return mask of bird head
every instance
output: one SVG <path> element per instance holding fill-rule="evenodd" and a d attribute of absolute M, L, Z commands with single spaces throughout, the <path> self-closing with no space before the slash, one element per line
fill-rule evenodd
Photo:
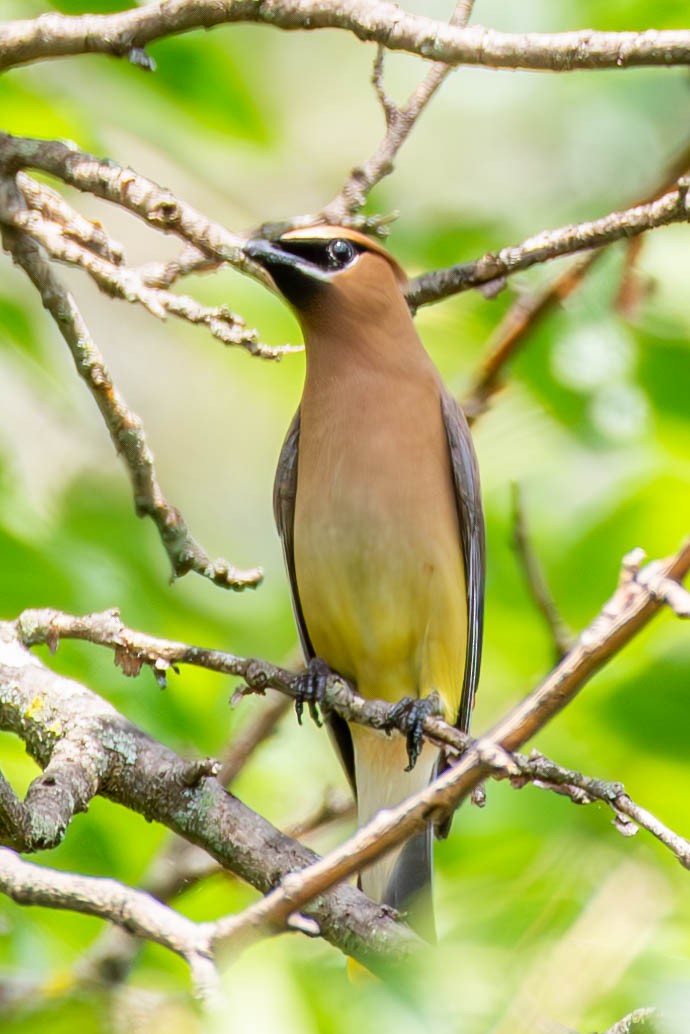
<path fill-rule="evenodd" d="M 268 276 L 270 286 L 290 304 L 303 325 L 307 327 L 338 317 L 365 315 L 369 319 L 375 318 L 378 310 L 383 314 L 392 303 L 405 305 L 403 293 L 407 280 L 405 273 L 389 253 L 378 243 L 355 230 L 339 226 L 323 225 L 291 230 L 274 240 L 259 238 L 248 241 L 244 248 L 245 255 Z"/>

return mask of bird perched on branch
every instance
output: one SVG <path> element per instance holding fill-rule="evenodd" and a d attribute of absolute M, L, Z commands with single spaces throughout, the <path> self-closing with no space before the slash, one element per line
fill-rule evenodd
<path fill-rule="evenodd" d="M 254 239 L 245 246 L 246 255 L 270 276 L 271 285 L 290 304 L 302 327 L 306 351 L 306 377 L 301 404 L 288 432 L 279 461 L 274 488 L 274 511 L 286 561 L 300 638 L 308 666 L 302 685 L 309 700 L 332 669 L 353 684 L 362 696 L 397 702 L 408 733 L 409 761 L 404 738 L 332 718 L 330 729 L 357 798 L 359 825 L 426 786 L 442 762 L 437 749 L 421 741 L 421 722 L 440 696 L 445 718 L 467 732 L 478 679 L 482 636 L 484 584 L 484 529 L 477 465 L 468 426 L 417 335 L 404 294 L 407 281 L 402 269 L 382 246 L 352 229 L 325 225 L 290 231 L 276 240 Z M 431 826 L 363 871 L 359 885 L 368 896 L 406 912 L 419 933 L 434 935 L 431 905 L 432 833 Z"/>

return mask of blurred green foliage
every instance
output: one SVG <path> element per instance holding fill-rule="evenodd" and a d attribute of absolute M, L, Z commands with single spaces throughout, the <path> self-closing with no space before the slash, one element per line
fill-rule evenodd
<path fill-rule="evenodd" d="M 0 968 L 9 987 L 39 980 L 44 990 L 3 1013 L 2 1031 L 198 1031 L 318 1034 L 395 1030 L 397 1034 L 537 1030 L 535 1009 L 578 1031 L 603 1030 L 635 1006 L 661 1004 L 683 1032 L 690 1009 L 690 881 L 669 853 L 643 834 L 631 841 L 619 837 L 603 807 L 580 809 L 536 789 L 489 785 L 486 809 L 465 808 L 436 854 L 440 947 L 390 984 L 348 984 L 342 959 L 325 944 L 286 936 L 255 947 L 223 975 L 228 1003 L 218 1015 L 202 1018 L 189 997 L 186 967 L 157 947 L 144 947 L 128 988 L 108 994 L 81 987 L 71 974 L 101 929 L 95 919 L 0 904 Z M 270 505 L 273 467 L 300 389 L 303 357 L 270 364 L 227 350 L 196 329 L 168 323 L 101 295 L 78 273 L 64 271 L 122 390 L 146 424 L 164 488 L 211 554 L 267 569 L 263 587 L 234 597 L 191 575 L 172 586 L 154 529 L 134 517 L 127 479 L 57 334 L 24 278 L 5 259 L 0 280 L 0 580 L 3 618 L 42 604 L 82 612 L 118 605 L 128 624 L 154 633 L 281 661 L 294 649 L 295 635 Z M 624 252 L 615 247 L 566 305 L 538 328 L 512 365 L 505 389 L 476 429 L 487 509 L 489 552 L 486 648 L 474 729 L 481 731 L 523 695 L 552 664 L 552 648 L 511 547 L 510 480 L 521 481 L 533 540 L 563 614 L 576 631 L 589 621 L 614 588 L 621 556 L 636 545 L 656 556 L 672 552 L 688 529 L 690 506 L 689 230 L 676 226 L 646 240 L 637 270 L 646 287 L 638 311 L 625 320 L 614 309 Z M 368 80 L 374 49 L 339 33 L 287 33 L 240 25 L 165 40 L 151 48 L 159 69 L 154 75 L 104 57 L 85 56 L 16 69 L 0 79 L 2 127 L 18 134 L 69 138 L 157 180 L 233 229 L 319 207 L 375 145 L 383 126 Z M 390 246 L 411 272 L 473 258 L 534 232 L 627 205 L 653 188 L 674 155 L 687 145 L 690 104 L 687 69 L 554 75 L 465 70 L 452 77 L 415 131 L 391 176 L 372 194 L 371 211 L 400 210 Z M 536 745 L 566 765 L 625 783 L 631 795 L 679 831 L 688 830 L 689 650 L 686 629 L 666 614 L 627 648 L 538 739 Z M 189 755 L 215 755 L 252 713 L 252 700 L 232 711 L 229 682 L 186 669 L 162 693 L 148 672 L 130 681 L 97 648 L 65 643 L 50 663 L 90 685 L 152 734 Z M 288 719 L 242 773 L 235 790 L 281 826 L 309 813 L 342 778 L 323 734 Z M 46 864 L 138 882 L 165 838 L 164 831 L 101 799 L 73 823 L 61 847 L 41 857 Z M 519 275 L 494 302 L 474 292 L 419 312 L 418 328 L 449 384 L 461 395 L 493 329 L 517 292 L 531 291 L 554 275 L 556 267 Z M 534 0 L 519 5 L 477 0 L 476 21 L 510 30 L 687 28 L 686 2 Z M 299 340 L 290 314 L 257 286 L 226 272 L 184 285 L 206 303 L 229 302 L 274 343 Z M 83 197 L 77 203 L 123 241 L 132 263 L 172 255 L 177 250 L 126 215 Z M 225 878 L 183 894 L 179 906 L 189 916 L 207 919 L 243 906 L 253 893 Z M 122 10 L 125 2 L 8 0 L 2 17 Z M 15 739 L 1 735 L 2 769 L 21 792 L 36 772 Z M 422 73 L 422 63 L 399 55 L 387 60 L 390 90 L 403 97 Z M 416 9 L 445 18 L 451 5 L 419 2 Z M 316 839 L 323 850 L 347 833 L 339 828 Z"/>

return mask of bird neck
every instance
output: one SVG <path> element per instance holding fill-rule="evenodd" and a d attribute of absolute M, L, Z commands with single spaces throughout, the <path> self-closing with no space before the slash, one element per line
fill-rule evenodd
<path fill-rule="evenodd" d="M 431 362 L 417 334 L 407 304 L 399 291 L 396 296 L 378 300 L 378 305 L 354 304 L 350 298 L 331 298 L 327 308 L 313 310 L 301 318 L 304 335 L 307 364 L 307 385 L 312 386 L 327 381 L 344 382 L 350 377 L 380 373 L 386 376 L 402 375 L 412 376 L 431 366 Z"/>

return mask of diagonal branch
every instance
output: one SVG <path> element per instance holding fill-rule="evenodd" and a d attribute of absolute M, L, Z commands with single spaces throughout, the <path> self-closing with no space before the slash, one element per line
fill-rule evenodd
<path fill-rule="evenodd" d="M 241 915 L 217 921 L 213 944 L 228 943 L 237 951 L 268 932 L 283 929 L 295 912 L 305 909 L 327 939 L 371 966 L 392 950 L 394 957 L 405 957 L 415 942 L 380 909 L 342 881 L 423 827 L 430 817 L 450 812 L 488 775 L 567 786 L 577 786 L 578 774 L 563 772 L 546 759 L 521 759 L 510 755 L 573 698 L 591 676 L 667 602 L 684 614 L 686 600 L 678 582 L 690 568 L 690 541 L 674 557 L 641 570 L 640 550 L 625 558 L 617 590 L 568 655 L 533 693 L 497 724 L 487 737 L 473 742 L 437 719 L 427 719 L 424 732 L 435 742 L 450 742 L 462 756 L 427 788 L 396 808 L 382 812 L 339 848 L 319 860 L 221 790 L 209 762 L 184 763 L 163 745 L 154 743 L 92 693 L 47 670 L 18 643 L 46 641 L 54 647 L 63 632 L 114 646 L 130 674 L 159 655 L 163 670 L 175 659 L 246 674 L 264 684 L 284 681 L 287 673 L 265 665 L 177 644 L 148 640 L 148 654 L 141 651 L 148 638 L 122 628 L 114 612 L 77 619 L 54 612 L 26 612 L 15 626 L 4 624 L 0 630 L 0 725 L 18 732 L 39 764 L 51 766 L 58 754 L 79 769 L 84 755 L 92 757 L 91 793 L 99 792 L 164 823 L 258 886 L 267 896 Z M 377 720 L 380 703 L 362 701 L 342 681 L 334 679 L 326 703 L 349 720 Z M 655 829 L 645 813 L 634 805 L 636 820 L 644 823 L 687 864 L 690 846 L 679 837 L 672 843 L 659 823 Z M 602 797 L 618 812 L 626 813 L 632 805 L 621 787 L 600 784 Z M 586 794 L 596 797 L 593 782 L 579 776 Z M 67 783 L 69 775 L 59 771 L 53 783 Z"/>
<path fill-rule="evenodd" d="M 658 611 L 659 605 L 647 588 L 636 581 L 639 559 L 624 559 L 618 588 L 597 617 L 583 633 L 574 649 L 534 691 L 492 729 L 486 737 L 469 743 L 457 763 L 434 780 L 429 787 L 414 795 L 397 807 L 383 811 L 341 846 L 303 871 L 285 876 L 278 887 L 242 915 L 224 922 L 223 934 L 230 940 L 236 938 L 241 946 L 261 928 L 277 923 L 331 886 L 365 867 L 402 840 L 421 830 L 432 816 L 441 816 L 455 809 L 483 779 L 495 770 L 519 776 L 519 768 L 507 752 L 518 748 L 574 697 L 594 673 Z M 664 562 L 656 575 L 676 580 L 690 571 L 690 539 L 675 556 Z"/>
<path fill-rule="evenodd" d="M 602 246 L 621 239 L 634 237 L 648 230 L 678 222 L 687 222 L 690 217 L 687 195 L 690 179 L 682 177 L 675 187 L 657 200 L 613 213 L 596 220 L 542 232 L 516 246 L 503 248 L 497 254 L 489 253 L 474 262 L 456 265 L 422 275 L 411 281 L 407 296 L 412 309 L 427 304 L 558 257 Z"/>
<path fill-rule="evenodd" d="M 213 924 L 197 924 L 147 894 L 124 885 L 115 880 L 54 870 L 24 860 L 7 848 L 0 848 L 0 891 L 22 905 L 36 905 L 73 911 L 109 920 L 139 937 L 159 944 L 182 956 L 189 964 L 197 992 L 206 998 L 217 989 L 218 978 L 213 961 Z"/>
<path fill-rule="evenodd" d="M 165 498 L 157 481 L 152 454 L 148 446 L 141 421 L 130 409 L 113 383 L 105 364 L 71 295 L 56 276 L 31 237 L 9 228 L 6 220 L 2 235 L 3 244 L 37 289 L 45 307 L 53 318 L 69 348 L 78 372 L 91 392 L 103 417 L 116 450 L 124 457 L 132 483 L 136 511 L 139 516 L 149 516 L 157 528 L 171 562 L 174 577 L 182 576 L 192 569 L 222 587 L 238 590 L 258 585 L 262 577 L 260 569 L 243 571 L 224 560 L 211 561 L 200 545 L 193 539 L 182 516 Z M 22 197 L 12 180 L 0 180 L 0 212 L 14 212 L 23 208 Z"/>
<path fill-rule="evenodd" d="M 470 426 L 486 412 L 492 399 L 502 386 L 501 376 L 507 364 L 524 343 L 527 337 L 556 306 L 562 304 L 581 284 L 591 269 L 604 253 L 604 249 L 597 249 L 581 260 L 573 264 L 552 283 L 542 290 L 516 299 L 493 332 L 487 346 L 487 354 L 479 366 L 468 394 L 461 401 L 462 408 Z"/>
<path fill-rule="evenodd" d="M 532 294 L 518 297 L 494 331 L 487 347 L 487 354 L 476 373 L 470 390 L 461 404 L 470 425 L 487 410 L 490 400 L 501 388 L 501 375 L 506 365 L 534 329 L 556 306 L 560 305 L 578 289 L 594 266 L 606 251 L 602 248 L 592 251 L 583 259 L 571 265 L 545 288 Z M 639 200 L 641 204 L 648 203 L 667 193 L 690 169 L 690 144 L 686 144 L 672 160 L 653 190 Z M 617 310 L 630 302 L 630 296 L 639 297 L 639 288 L 631 288 L 634 265 L 643 241 L 642 237 L 630 238 L 625 269 L 616 305 Z"/>
<path fill-rule="evenodd" d="M 27 168 L 39 169 L 82 191 L 119 205 L 160 231 L 173 234 L 192 244 L 213 262 L 227 262 L 243 270 L 250 271 L 242 250 L 243 238 L 208 219 L 190 205 L 176 197 L 169 191 L 131 169 L 91 155 L 61 141 L 17 137 L 0 132 L 0 168 L 10 175 Z"/>
<path fill-rule="evenodd" d="M 73 772 L 85 765 L 92 793 L 98 793 L 164 825 L 205 850 L 220 863 L 266 894 L 286 873 L 308 867 L 318 857 L 245 806 L 237 797 L 226 792 L 212 773 L 216 766 L 206 760 L 187 762 L 162 744 L 157 743 L 89 689 L 48 669 L 20 644 L 14 624 L 0 622 L 0 727 L 22 737 L 31 756 L 47 771 L 57 757 L 71 764 L 54 773 L 53 788 L 68 793 Z M 322 896 L 307 909 L 326 940 L 373 968 L 401 961 L 418 947 L 418 939 L 387 910 L 369 900 L 355 888 L 344 884 Z M 44 808 L 40 844 L 25 843 L 22 851 L 57 844 L 71 815 Z M 35 797 L 48 791 L 40 775 L 28 792 Z"/>
<path fill-rule="evenodd" d="M 163 232 L 173 233 L 192 245 L 212 263 L 229 263 L 241 271 L 265 280 L 260 268 L 246 258 L 242 250 L 244 239 L 209 220 L 169 192 L 131 170 L 74 149 L 60 142 L 15 137 L 0 133 L 0 167 L 10 174 L 29 167 L 49 173 L 74 187 L 120 205 Z M 414 309 L 558 257 L 603 246 L 621 239 L 634 237 L 648 230 L 678 222 L 687 222 L 689 217 L 687 194 L 690 181 L 683 176 L 674 188 L 654 201 L 612 213 L 596 220 L 542 232 L 516 246 L 503 248 L 497 254 L 489 253 L 474 262 L 460 264 L 425 274 L 412 280 L 407 293 L 409 305 Z"/>
<path fill-rule="evenodd" d="M 197 29 L 238 22 L 258 22 L 289 30 L 335 28 L 350 32 L 362 40 L 380 43 L 392 50 L 401 50 L 451 65 L 467 64 L 501 68 L 520 68 L 558 71 L 690 64 L 690 31 L 680 30 L 633 32 L 597 32 L 590 30 L 551 34 L 503 33 L 478 25 L 464 29 L 405 11 L 390 0 L 277 0 L 265 4 L 250 0 L 160 0 L 142 7 L 110 15 L 67 16 L 47 13 L 35 19 L 0 24 L 0 70 L 49 57 L 94 52 L 128 58 L 147 69 L 154 66 L 142 49 L 159 38 Z"/>
<path fill-rule="evenodd" d="M 191 844 L 175 836 L 170 842 L 170 850 L 162 852 L 153 862 L 144 880 L 142 890 L 159 901 L 168 902 L 201 881 L 224 871 L 221 865 L 199 847 Z M 77 976 L 80 982 L 109 984 L 124 981 L 140 950 L 140 935 L 130 931 L 131 936 L 121 928 L 108 927 L 78 965 Z M 334 796 L 326 799 L 315 813 L 285 830 L 288 836 L 301 839 L 333 822 L 353 817 L 354 805 L 350 797 Z"/>
<path fill-rule="evenodd" d="M 26 234 L 42 245 L 51 258 L 85 270 L 102 291 L 111 296 L 141 304 L 153 315 L 164 321 L 170 315 L 197 325 L 205 325 L 212 335 L 226 345 L 243 347 L 251 354 L 270 359 L 276 359 L 292 349 L 288 346 L 272 348 L 260 343 L 256 331 L 247 327 L 243 319 L 234 313 L 225 305 L 210 307 L 202 305 L 190 296 L 178 294 L 160 287 L 150 285 L 143 274 L 92 250 L 81 241 L 76 239 L 71 226 L 67 229 L 59 222 L 52 221 L 35 211 L 20 209 L 9 214 L 8 222 L 17 230 Z"/>
<path fill-rule="evenodd" d="M 76 242 L 117 267 L 124 261 L 124 251 L 121 245 L 108 236 L 100 224 L 85 217 L 71 206 L 60 194 L 22 172 L 18 172 L 16 178 L 16 182 L 28 209 L 35 213 L 39 213 L 47 222 L 58 224 L 67 239 Z"/>
<path fill-rule="evenodd" d="M 338 194 L 322 211 L 322 217 L 326 222 L 340 224 L 364 205 L 367 195 L 375 185 L 392 172 L 394 159 L 432 98 L 452 70 L 452 66 L 441 62 L 434 64 L 403 106 L 399 108 L 388 98 L 383 86 L 383 71 L 384 47 L 379 43 L 372 80 L 386 119 L 386 132 L 375 151 L 365 163 L 354 168 Z M 449 24 L 463 28 L 470 18 L 474 0 L 459 0 Z"/>
<path fill-rule="evenodd" d="M 116 880 L 62 871 L 22 860 L 16 852 L 0 846 L 0 891 L 18 904 L 68 910 L 97 917 L 113 924 L 106 936 L 79 969 L 80 980 L 92 982 L 102 975 L 104 966 L 108 967 L 111 980 L 114 970 L 123 973 L 138 947 L 136 939 L 154 942 L 182 956 L 189 965 L 196 993 L 203 998 L 211 998 L 218 992 L 219 984 L 215 963 L 217 949 L 227 937 L 227 927 L 234 922 L 235 917 L 203 922 L 194 922 L 166 905 L 153 889 L 142 891 L 127 886 Z M 312 936 L 320 932 L 318 924 L 296 915 L 287 917 L 282 928 L 300 930 Z M 321 821 L 322 813 L 314 819 Z M 124 940 L 123 933 L 131 935 Z"/>
<path fill-rule="evenodd" d="M 528 589 L 549 630 L 555 650 L 556 660 L 560 660 L 573 648 L 574 640 L 558 609 L 540 566 L 539 561 L 529 538 L 519 483 L 513 481 L 512 486 L 513 518 L 513 543 L 522 565 Z"/>

